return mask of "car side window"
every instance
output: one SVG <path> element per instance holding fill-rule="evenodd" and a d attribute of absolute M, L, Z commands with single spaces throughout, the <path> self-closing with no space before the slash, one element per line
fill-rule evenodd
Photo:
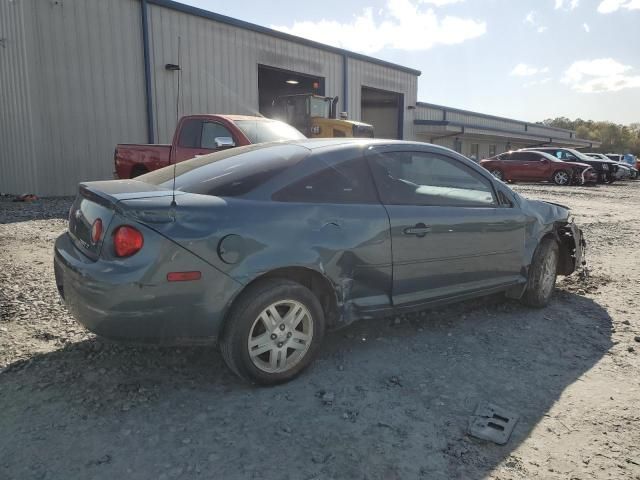
<path fill-rule="evenodd" d="M 536 156 L 534 154 L 527 152 L 514 152 L 512 155 L 512 160 L 523 161 L 534 161 Z"/>
<path fill-rule="evenodd" d="M 484 207 L 497 205 L 491 181 L 461 162 L 451 158 L 430 152 L 391 152 L 389 153 L 376 153 L 371 156 L 371 166 L 379 193 L 383 203 L 391 205 L 456 206 Z"/>
<path fill-rule="evenodd" d="M 200 147 L 207 149 L 213 149 L 218 148 L 214 140 L 218 137 L 228 137 L 233 139 L 233 135 L 231 133 L 226 127 L 221 124 L 213 122 L 204 122 L 202 128 L 201 144 Z"/>
<path fill-rule="evenodd" d="M 192 148 L 200 148 L 200 139 L 203 121 L 198 119 L 188 119 L 183 122 L 182 125 L 178 141 L 178 145 L 181 147 Z"/>
<path fill-rule="evenodd" d="M 273 201 L 287 202 L 341 204 L 356 204 L 379 203 L 365 160 L 361 154 L 356 158 L 351 158 L 337 162 L 324 161 L 321 156 L 315 156 L 309 159 L 315 163 L 322 162 L 323 166 L 312 173 L 284 187 L 272 195 Z"/>

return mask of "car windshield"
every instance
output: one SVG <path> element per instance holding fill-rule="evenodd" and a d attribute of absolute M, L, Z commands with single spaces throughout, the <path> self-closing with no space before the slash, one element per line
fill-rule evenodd
<path fill-rule="evenodd" d="M 573 149 L 566 149 L 577 158 L 582 160 L 591 161 L 592 159 L 588 156 L 583 153 Z"/>
<path fill-rule="evenodd" d="M 263 144 L 236 148 L 199 157 L 140 176 L 136 180 L 172 190 L 175 180 L 175 190 L 200 194 L 222 196 L 238 196 L 247 194 L 288 168 L 296 164 L 307 156 L 311 152 L 306 148 L 298 145 Z"/>
<path fill-rule="evenodd" d="M 300 131 L 283 122 L 266 120 L 235 120 L 235 125 L 244 133 L 252 144 L 285 140 L 296 140 L 306 138 Z"/>

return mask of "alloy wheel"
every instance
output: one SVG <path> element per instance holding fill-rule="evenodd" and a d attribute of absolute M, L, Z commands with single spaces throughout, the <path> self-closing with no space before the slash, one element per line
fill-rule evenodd
<path fill-rule="evenodd" d="M 501 171 L 497 169 L 493 170 L 492 169 L 491 173 L 493 176 L 499 180 L 503 180 L 503 175 Z"/>
<path fill-rule="evenodd" d="M 248 350 L 251 361 L 259 369 L 268 373 L 279 373 L 288 371 L 298 364 L 307 353 L 313 338 L 313 318 L 308 308 L 303 304 L 294 300 L 281 300 L 270 305 L 263 310 L 255 320 L 250 330 L 248 340 Z"/>
<path fill-rule="evenodd" d="M 554 178 L 554 182 L 559 185 L 565 185 L 569 183 L 570 178 L 567 172 L 563 171 L 559 171 L 555 173 Z"/>

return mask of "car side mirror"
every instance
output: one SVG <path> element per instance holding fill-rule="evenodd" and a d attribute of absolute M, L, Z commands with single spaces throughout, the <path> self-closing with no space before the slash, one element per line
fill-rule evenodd
<path fill-rule="evenodd" d="M 214 143 L 216 147 L 217 148 L 228 148 L 235 147 L 235 143 L 231 137 L 217 137 L 214 139 Z"/>
<path fill-rule="evenodd" d="M 541 158 L 541 163 L 546 164 L 548 163 L 548 160 L 545 158 Z"/>

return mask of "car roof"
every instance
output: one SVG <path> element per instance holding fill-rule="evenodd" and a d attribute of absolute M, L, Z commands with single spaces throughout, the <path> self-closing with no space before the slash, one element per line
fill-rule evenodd
<path fill-rule="evenodd" d="M 292 145 L 297 145 L 312 150 L 329 147 L 344 146 L 377 146 L 386 145 L 409 146 L 413 145 L 424 148 L 426 146 L 444 151 L 450 151 L 446 147 L 420 142 L 399 140 L 387 139 L 353 138 L 339 137 L 341 138 L 322 138 L 310 139 L 288 140 L 283 142 Z"/>
<path fill-rule="evenodd" d="M 556 161 L 560 160 L 559 159 L 545 151 L 538 150 L 532 149 L 525 149 L 527 150 L 523 150 L 523 151 L 540 154 L 546 158 Z"/>

